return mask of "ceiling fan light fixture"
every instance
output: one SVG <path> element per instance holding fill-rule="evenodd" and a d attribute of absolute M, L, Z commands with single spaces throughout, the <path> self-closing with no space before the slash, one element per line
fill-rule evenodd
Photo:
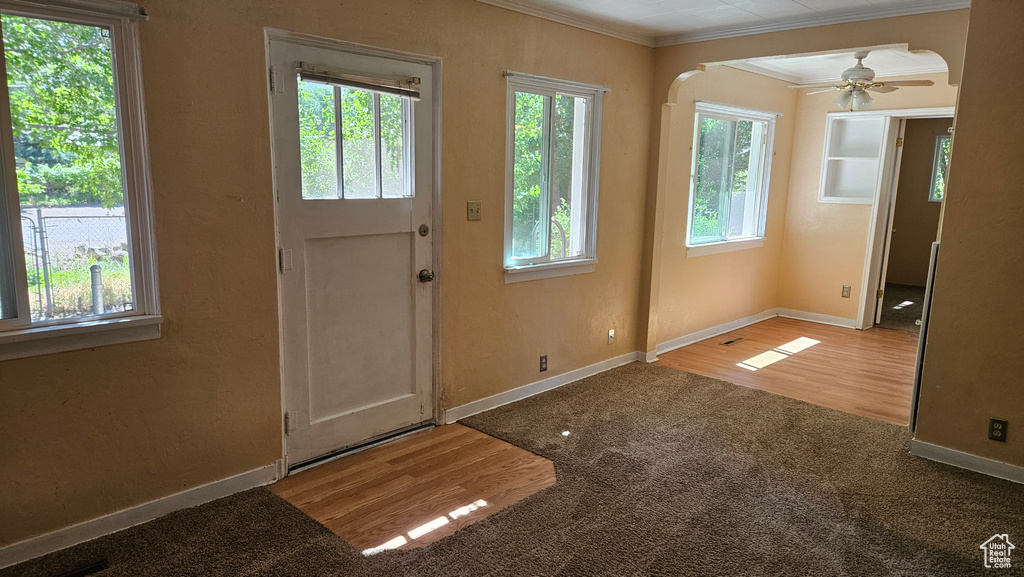
<path fill-rule="evenodd" d="M 873 105 L 873 98 L 865 91 L 861 90 L 852 95 L 852 108 L 854 111 L 865 110 L 869 108 Z"/>
<path fill-rule="evenodd" d="M 853 94 L 846 90 L 843 90 L 834 102 L 837 106 L 845 110 L 848 108 L 853 98 Z"/>

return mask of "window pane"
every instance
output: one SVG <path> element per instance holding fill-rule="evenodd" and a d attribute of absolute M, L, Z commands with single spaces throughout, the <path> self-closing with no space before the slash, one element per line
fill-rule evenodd
<path fill-rule="evenodd" d="M 343 192 L 344 198 L 377 198 L 376 165 L 374 114 L 374 100 L 372 92 L 340 87 L 342 115 L 342 146 L 344 187 Z"/>
<path fill-rule="evenodd" d="M 737 122 L 705 117 L 701 119 L 693 204 L 691 242 L 697 243 L 719 240 L 725 237 L 730 208 L 727 192 L 731 191 L 735 183 L 732 172 L 733 163 L 735 159 L 735 141 Z"/>
<path fill-rule="evenodd" d="M 558 95 L 555 100 L 556 104 L 554 139 L 554 155 L 551 182 L 551 260 L 578 257 L 583 253 L 584 199 L 586 144 L 585 126 L 587 102 L 585 98 Z"/>
<path fill-rule="evenodd" d="M 22 230 L 33 321 L 134 310 L 130 252 L 124 208 L 110 32 L 103 28 L 4 14 L 2 20 L 15 149 Z"/>
<path fill-rule="evenodd" d="M 406 181 L 405 152 L 404 136 L 405 132 L 405 124 L 403 110 L 405 101 L 401 97 L 381 94 L 380 98 L 381 142 L 381 174 L 382 196 L 386 198 L 390 198 L 412 196 Z"/>
<path fill-rule="evenodd" d="M 513 239 L 512 258 L 534 258 L 546 255 L 548 251 L 548 198 L 546 190 L 547 170 L 547 142 L 544 119 L 550 108 L 550 97 L 521 92 L 515 92 L 515 107 L 513 199 L 512 235 Z"/>
<path fill-rule="evenodd" d="M 766 123 L 746 120 L 736 121 L 735 151 L 734 155 L 728 229 L 726 233 L 727 238 L 757 235 L 758 197 L 762 151 L 762 139 L 766 129 Z"/>
<path fill-rule="evenodd" d="M 951 137 L 947 136 L 939 136 L 937 143 L 934 161 L 933 182 L 930 200 L 941 201 L 944 197 L 949 160 L 951 141 Z"/>
<path fill-rule="evenodd" d="M 302 197 L 306 199 L 317 198 L 340 198 L 338 187 L 337 168 L 337 151 L 335 137 L 335 90 L 332 86 L 298 80 L 298 91 L 300 154 L 302 181 Z"/>

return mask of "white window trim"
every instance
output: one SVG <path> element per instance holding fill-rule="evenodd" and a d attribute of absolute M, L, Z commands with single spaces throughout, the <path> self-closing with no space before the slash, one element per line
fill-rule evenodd
<path fill-rule="evenodd" d="M 685 234 L 685 243 L 688 257 L 706 255 L 758 247 L 762 246 L 765 236 L 768 203 L 771 179 L 771 169 L 774 146 L 775 122 L 782 114 L 778 113 L 725 104 L 695 100 L 695 118 L 690 175 L 689 197 L 687 207 L 687 222 Z M 700 140 L 700 129 L 702 116 L 726 117 L 730 119 L 749 119 L 766 122 L 767 129 L 759 195 L 757 234 L 752 237 L 745 237 L 701 243 L 693 243 L 691 239 L 693 220 L 693 206 L 695 195 L 696 174 Z"/>
<path fill-rule="evenodd" d="M 706 255 L 750 249 L 762 247 L 766 238 L 762 236 L 760 237 L 748 237 L 710 243 L 706 243 L 693 246 L 688 246 L 686 252 L 688 258 L 696 257 Z"/>
<path fill-rule="evenodd" d="M 114 69 L 117 103 L 117 119 L 121 149 L 126 223 L 132 258 L 132 276 L 135 295 L 134 309 L 131 313 L 49 321 L 32 324 L 27 320 L 28 302 L 19 293 L 17 318 L 0 321 L 0 360 L 4 360 L 135 341 L 159 338 L 161 321 L 154 231 L 153 198 L 142 81 L 138 21 L 147 19 L 144 11 L 135 4 L 113 0 L 48 0 L 44 3 L 26 0 L 0 0 L 0 11 L 30 17 L 48 17 L 83 24 L 110 28 L 114 51 Z M 10 216 L 15 231 L 20 230 L 20 208 L 14 191 L 12 204 L 16 210 Z M 21 253 L 21 236 L 13 233 L 12 251 Z M 6 83 L 0 96 L 6 100 Z M 10 138 L 10 126 L 3 129 Z M 9 174 L 8 181 L 14 180 L 14 174 Z M 8 184 L 8 190 L 17 190 Z M 0 200 L 11 202 L 10 197 Z"/>
<path fill-rule="evenodd" d="M 503 260 L 506 284 L 592 272 L 596 264 L 601 135 L 603 95 L 611 89 L 599 86 L 510 71 L 502 73 L 507 78 L 506 95 L 506 176 L 505 183 L 506 195 L 504 253 Z M 512 257 L 512 228 L 513 207 L 515 94 L 516 90 L 544 94 L 561 94 L 587 98 L 590 102 L 589 120 L 586 127 L 589 149 L 586 161 L 586 188 L 583 192 L 585 199 L 585 235 L 581 257 L 563 260 L 531 262 L 524 259 L 514 264 Z"/>
<path fill-rule="evenodd" d="M 943 139 L 952 139 L 951 135 L 947 134 L 946 135 L 940 134 L 935 137 L 935 145 L 933 155 L 933 160 L 932 175 L 928 192 L 928 202 L 940 203 L 944 200 L 942 198 L 936 199 L 934 196 L 935 186 L 937 182 L 938 174 L 938 161 L 942 145 Z M 948 182 L 948 162 L 947 164 L 947 184 Z"/>

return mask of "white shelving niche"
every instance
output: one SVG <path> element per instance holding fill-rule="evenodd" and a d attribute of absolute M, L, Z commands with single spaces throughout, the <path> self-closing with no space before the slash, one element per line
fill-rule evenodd
<path fill-rule="evenodd" d="M 844 113 L 829 113 L 827 121 L 819 198 L 820 202 L 859 204 L 871 204 L 879 185 L 885 139 L 889 125 L 889 117 L 884 115 L 867 115 Z"/>

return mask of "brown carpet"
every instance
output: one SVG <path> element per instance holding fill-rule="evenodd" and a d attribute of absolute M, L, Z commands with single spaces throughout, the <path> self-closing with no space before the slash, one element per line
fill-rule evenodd
<path fill-rule="evenodd" d="M 920 334 L 920 325 L 915 324 L 922 318 L 925 288 L 921 287 L 891 283 L 886 283 L 883 297 L 881 322 L 876 325 L 880 328 L 890 329 L 915 334 Z"/>
<path fill-rule="evenodd" d="M 532 576 L 609 575 L 649 576 L 714 575 L 856 576 L 1022 574 L 1024 554 L 1012 570 L 985 571 L 978 545 L 997 532 L 1024 541 L 1024 486 L 952 468 L 907 455 L 908 436 L 905 428 L 658 366 L 636 363 L 464 420 L 466 424 L 550 458 L 557 464 L 558 484 L 420 550 L 386 552 L 366 558 L 305 515 L 261 488 L 184 511 L 0 572 L 0 576 L 50 576 L 97 558 L 111 565 L 101 576 L 244 575 Z"/>

